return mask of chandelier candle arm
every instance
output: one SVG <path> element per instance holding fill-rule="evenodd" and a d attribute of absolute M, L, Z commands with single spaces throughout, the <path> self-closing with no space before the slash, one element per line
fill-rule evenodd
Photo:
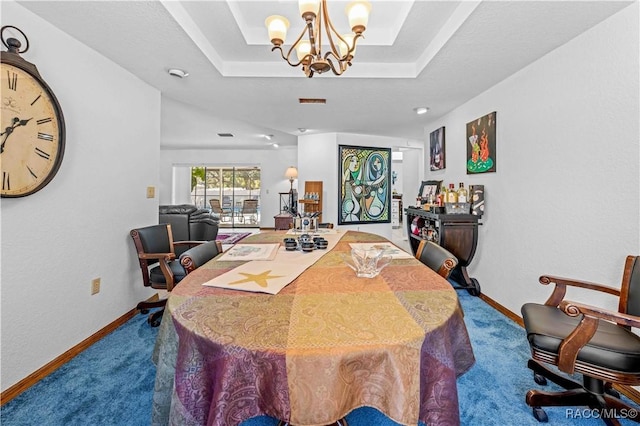
<path fill-rule="evenodd" d="M 289 23 L 286 18 L 275 15 L 268 18 L 265 22 L 269 32 L 269 37 L 273 45 L 272 51 L 278 49 L 283 59 L 291 66 L 296 67 L 302 65 L 302 69 L 307 77 L 312 77 L 315 72 L 322 74 L 330 70 L 336 75 L 340 75 L 350 66 L 355 55 L 356 45 L 359 38 L 363 37 L 363 33 L 366 29 L 371 8 L 371 4 L 365 0 L 357 0 L 348 5 L 345 11 L 348 17 L 353 34 L 340 34 L 336 29 L 330 19 L 326 0 L 299 0 L 299 8 L 300 14 L 305 23 L 305 27 L 302 32 L 285 55 L 283 47 Z M 323 40 L 323 30 L 326 34 L 326 39 L 329 47 L 323 56 L 322 44 Z M 299 62 L 292 62 L 290 58 L 294 48 Z M 309 40 L 303 39 L 306 34 Z"/>

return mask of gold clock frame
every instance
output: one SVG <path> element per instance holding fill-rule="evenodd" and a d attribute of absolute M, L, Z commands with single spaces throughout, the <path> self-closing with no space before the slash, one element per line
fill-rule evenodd
<path fill-rule="evenodd" d="M 0 177 L 3 181 L 0 185 L 0 197 L 5 198 L 11 198 L 24 197 L 38 192 L 51 182 L 59 170 L 64 156 L 66 130 L 63 112 L 59 102 L 53 91 L 44 79 L 43 79 L 35 65 L 23 59 L 19 54 L 27 51 L 29 47 L 29 42 L 25 34 L 18 28 L 11 26 L 3 26 L 0 33 L 4 33 L 6 29 L 11 28 L 15 29 L 21 33 L 25 39 L 27 45 L 25 49 L 20 50 L 21 42 L 14 38 L 8 38 L 5 43 L 5 39 L 2 36 L 2 42 L 9 50 L 0 52 L 0 63 L 15 67 L 29 75 L 42 90 L 46 95 L 50 101 L 58 125 L 56 154 L 53 163 L 46 173 L 45 177 L 40 177 L 40 182 L 35 186 L 25 190 L 24 192 L 18 192 L 6 193 L 4 188 L 5 180 L 4 171 Z M 4 75 L 0 78 L 10 78 Z"/>

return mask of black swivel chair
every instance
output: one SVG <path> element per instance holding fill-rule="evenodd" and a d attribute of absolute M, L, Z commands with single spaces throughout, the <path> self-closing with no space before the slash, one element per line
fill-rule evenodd
<path fill-rule="evenodd" d="M 447 279 L 458 263 L 457 258 L 446 249 L 433 242 L 426 240 L 421 240 L 415 254 L 415 257 L 428 267 L 436 272 L 444 278 Z"/>
<path fill-rule="evenodd" d="M 132 230 L 130 234 L 134 242 L 142 274 L 144 286 L 160 290 L 172 291 L 175 285 L 181 281 L 188 273 L 180 262 L 184 259 L 191 259 L 189 272 L 217 255 L 221 250 L 221 244 L 214 240 L 205 243 L 190 241 L 173 241 L 171 225 L 167 224 L 159 224 Z M 146 314 L 149 309 L 166 306 L 166 299 L 152 301 L 143 301 L 137 304 L 137 309 Z M 154 327 L 159 325 L 164 311 L 160 310 L 149 315 L 148 320 L 149 324 Z M 175 246 L 182 246 L 193 247 L 181 254 L 179 259 L 176 259 Z"/>
<path fill-rule="evenodd" d="M 541 422 L 547 421 L 547 416 L 541 406 L 586 406 L 599 411 L 601 419 L 608 425 L 619 425 L 615 416 L 639 407 L 631 407 L 621 400 L 617 391 L 612 388 L 614 384 L 635 386 L 640 384 L 640 337 L 632 332 L 631 328 L 640 328 L 640 265 L 639 256 L 627 256 L 620 289 L 589 282 L 544 275 L 538 279 L 543 285 L 556 284 L 553 292 L 544 304 L 528 303 L 522 306 L 522 315 L 532 356 L 527 365 L 533 370 L 535 383 L 546 384 L 548 379 L 568 390 L 560 392 L 549 392 L 538 390 L 529 390 L 526 396 L 526 403 L 532 407 L 534 417 Z M 564 300 L 567 285 L 607 293 L 619 298 L 618 312 L 611 311 L 579 303 Z M 567 375 L 582 373 L 582 382 L 576 381 Z M 551 370 L 542 364 L 556 365 L 560 373 Z"/>

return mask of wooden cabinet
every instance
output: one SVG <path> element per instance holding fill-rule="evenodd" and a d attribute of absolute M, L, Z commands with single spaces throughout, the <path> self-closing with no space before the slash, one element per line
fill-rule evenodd
<path fill-rule="evenodd" d="M 298 204 L 302 205 L 301 213 L 311 213 L 322 212 L 323 206 L 323 181 L 305 181 L 304 193 L 303 198 L 298 200 Z M 311 194 L 317 194 L 317 199 L 313 198 L 307 198 Z M 318 217 L 318 222 L 322 222 L 322 216 L 321 213 Z"/>
<path fill-rule="evenodd" d="M 480 286 L 477 279 L 469 277 L 466 267 L 471 263 L 476 250 L 478 237 L 479 216 L 468 214 L 442 214 L 432 213 L 419 208 L 408 207 L 406 211 L 406 223 L 410 246 L 414 256 L 421 239 L 425 239 L 435 242 L 449 251 L 457 257 L 459 263 L 451 274 L 451 279 L 455 281 L 463 288 L 467 289 L 470 294 L 476 296 L 480 295 Z"/>
<path fill-rule="evenodd" d="M 290 228 L 293 223 L 293 216 L 289 213 L 284 212 L 278 215 L 274 216 L 275 224 L 275 230 L 286 230 L 290 229 Z"/>

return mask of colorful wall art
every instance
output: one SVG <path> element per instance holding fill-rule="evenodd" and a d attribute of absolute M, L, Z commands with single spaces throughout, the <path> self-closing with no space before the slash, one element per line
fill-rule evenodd
<path fill-rule="evenodd" d="M 467 147 L 467 162 L 466 164 L 467 174 L 474 174 L 492 172 L 496 172 L 496 112 L 495 111 L 466 124 Z"/>
<path fill-rule="evenodd" d="M 444 126 L 430 133 L 430 170 L 432 171 L 444 169 L 446 165 L 445 160 L 445 128 Z"/>
<path fill-rule="evenodd" d="M 391 196 L 391 148 L 374 148 L 339 145 L 339 152 L 339 214 L 338 225 L 377 223 L 390 223 Z"/>

